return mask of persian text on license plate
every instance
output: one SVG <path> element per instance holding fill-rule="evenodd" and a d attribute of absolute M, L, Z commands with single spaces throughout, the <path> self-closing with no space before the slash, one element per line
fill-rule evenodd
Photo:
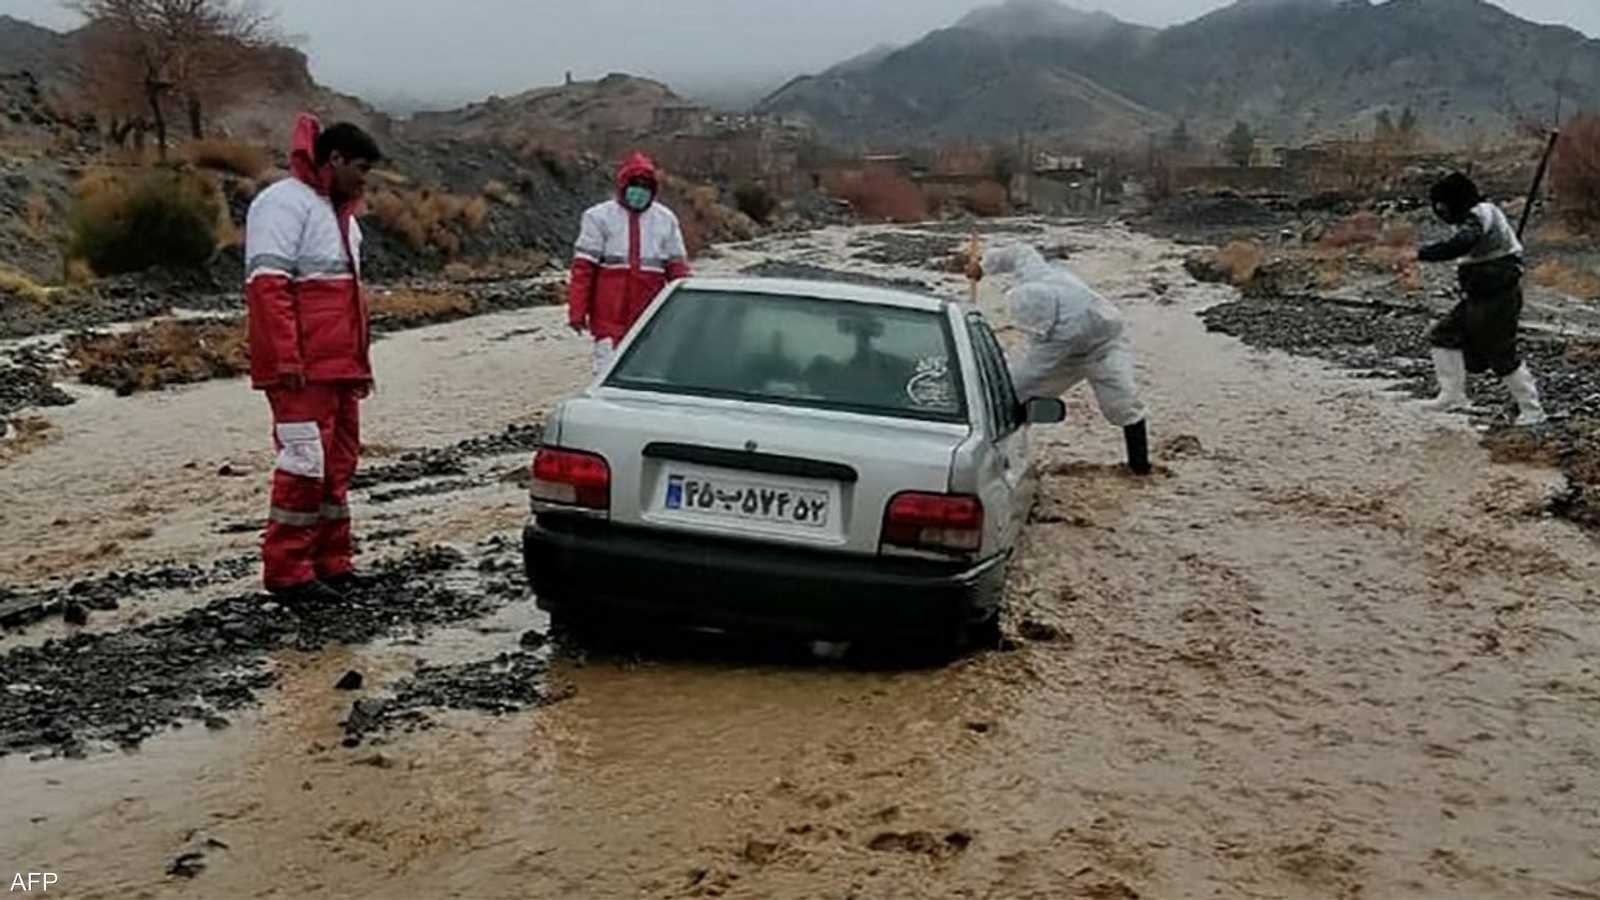
<path fill-rule="evenodd" d="M 669 475 L 664 505 L 667 510 L 693 512 L 758 521 L 796 525 L 813 528 L 827 527 L 829 514 L 829 495 L 826 491 L 783 488 L 691 476 Z"/>

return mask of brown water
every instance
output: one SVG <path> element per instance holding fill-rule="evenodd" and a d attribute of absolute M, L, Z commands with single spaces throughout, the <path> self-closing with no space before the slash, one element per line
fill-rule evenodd
<path fill-rule="evenodd" d="M 999 898 L 1266 897 L 1409 898 L 1600 897 L 1599 555 L 1595 542 L 1567 525 L 1524 515 L 1550 485 L 1551 473 L 1491 466 L 1465 423 L 1415 414 L 1368 382 L 1205 334 L 1193 309 L 1226 295 L 1185 281 L 1171 246 L 1113 229 L 1064 229 L 1081 274 L 1113 296 L 1125 297 L 1165 474 L 1145 483 L 1119 475 L 1120 435 L 1099 420 L 1086 393 L 1073 396 L 1069 424 L 1039 432 L 1045 494 L 1013 577 L 1013 614 L 1057 627 L 1063 636 L 930 672 L 891 673 L 746 661 L 734 653 L 558 665 L 554 678 L 577 691 L 569 701 L 518 717 L 445 716 L 449 726 L 380 748 L 390 767 L 369 766 L 373 751 L 336 748 L 349 697 L 330 688 L 348 667 L 396 677 L 416 654 L 492 654 L 494 639 L 440 637 L 431 649 L 386 646 L 276 659 L 285 680 L 257 715 L 219 736 L 187 729 L 135 753 L 74 762 L 1 761 L 0 865 L 60 872 L 63 897 L 990 897 Z M 26 510 L 60 509 L 115 511 L 137 485 L 170 479 L 187 458 L 255 460 L 259 409 L 236 383 L 63 413 L 64 442 L 0 474 Z M 439 443 L 499 430 L 580 382 L 581 344 L 485 344 L 503 325 L 478 320 L 384 342 L 385 392 L 369 410 L 372 431 L 393 443 Z M 177 503 L 189 486 L 163 487 L 154 548 L 219 551 L 196 523 L 252 511 L 255 481 Z M 445 518 L 487 529 L 514 526 L 515 491 L 448 500 Z M 192 882 L 162 874 L 196 829 L 225 843 Z M 835 266 L 847 232 L 817 235 L 791 253 Z M 100 523 L 62 531 L 61 552 L 99 537 Z M 176 422 L 213 424 L 185 442 L 169 434 Z M 1153 276 L 1173 286 L 1163 304 L 1146 288 Z M 8 545 L 0 562 L 23 572 L 31 567 Z M 718 266 L 733 269 L 753 257 L 734 249 Z"/>

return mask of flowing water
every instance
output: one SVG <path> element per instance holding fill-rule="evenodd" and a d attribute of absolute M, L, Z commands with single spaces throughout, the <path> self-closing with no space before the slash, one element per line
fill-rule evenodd
<path fill-rule="evenodd" d="M 733 640 L 690 641 L 636 654 L 553 655 L 550 676 L 571 698 L 524 714 L 440 714 L 437 728 L 352 751 L 338 746 L 351 696 L 331 687 L 350 668 L 388 684 L 422 659 L 477 660 L 507 649 L 543 618 L 526 603 L 508 606 L 493 629 L 436 632 L 420 641 L 274 654 L 280 684 L 222 734 L 190 728 L 85 760 L 0 759 L 0 866 L 59 873 L 62 897 L 740 897 L 753 898 L 1600 897 L 1600 553 L 1592 536 L 1531 512 L 1556 482 L 1553 472 L 1493 466 L 1464 421 L 1414 413 L 1377 383 L 1207 334 L 1194 312 L 1228 294 L 1187 280 L 1175 246 L 1110 226 L 1053 226 L 1036 241 L 1071 245 L 1078 273 L 1121 303 L 1132 327 L 1161 473 L 1146 481 L 1121 474 L 1121 434 L 1100 420 L 1086 389 L 1070 396 L 1068 423 L 1035 432 L 1043 495 L 1013 572 L 1008 629 L 1018 646 L 931 671 L 888 671 L 800 659 Z M 17 583 L 172 557 L 202 561 L 251 550 L 255 538 L 216 526 L 261 515 L 267 466 L 264 404 L 237 382 L 129 399 L 98 397 L 50 414 L 62 438 L 0 470 L 0 576 Z M 552 309 L 412 331 L 377 345 L 380 392 L 364 409 L 369 444 L 435 447 L 528 421 L 585 380 L 587 351 Z M 356 511 L 413 528 L 412 542 L 467 542 L 517 529 L 524 503 L 516 487 L 499 485 Z M 772 259 L 918 279 L 963 295 L 960 278 L 848 261 L 849 229 L 726 249 L 703 269 L 727 272 Z M 206 600 L 181 594 L 112 614 L 92 627 L 111 628 Z M 200 841 L 205 868 L 192 879 L 167 875 L 168 863 Z M 985 284 L 980 300 L 1000 320 L 1001 284 Z M 34 644 L 67 626 L 41 625 L 20 640 Z M 216 477 L 225 462 L 248 477 Z"/>

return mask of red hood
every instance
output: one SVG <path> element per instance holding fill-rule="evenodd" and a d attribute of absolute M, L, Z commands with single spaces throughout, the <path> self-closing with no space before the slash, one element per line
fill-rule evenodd
<path fill-rule="evenodd" d="M 300 116 L 294 129 L 290 150 L 290 170 L 293 176 L 323 193 L 328 193 L 327 174 L 319 169 L 315 162 L 315 144 L 321 130 L 320 120 L 314 115 L 307 113 Z"/>
<path fill-rule="evenodd" d="M 649 157 L 641 152 L 632 152 L 623 162 L 618 171 L 616 179 L 616 187 L 620 202 L 623 190 L 631 180 L 642 177 L 648 180 L 653 187 L 658 186 L 658 173 L 655 165 Z"/>

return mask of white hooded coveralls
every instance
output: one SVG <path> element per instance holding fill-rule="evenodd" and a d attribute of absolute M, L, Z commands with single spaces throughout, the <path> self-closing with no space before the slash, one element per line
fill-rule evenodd
<path fill-rule="evenodd" d="M 1132 347 L 1118 309 L 1063 266 L 1049 264 L 1036 249 L 1020 244 L 990 250 L 981 261 L 985 275 L 1016 274 L 1016 284 L 1008 296 L 1013 322 L 1030 337 L 1022 356 L 1009 363 L 1017 395 L 1024 400 L 1037 397 L 1059 397 L 1083 381 L 1089 381 L 1102 414 L 1114 426 L 1125 428 L 1145 420 L 1146 412 L 1137 395 Z"/>

